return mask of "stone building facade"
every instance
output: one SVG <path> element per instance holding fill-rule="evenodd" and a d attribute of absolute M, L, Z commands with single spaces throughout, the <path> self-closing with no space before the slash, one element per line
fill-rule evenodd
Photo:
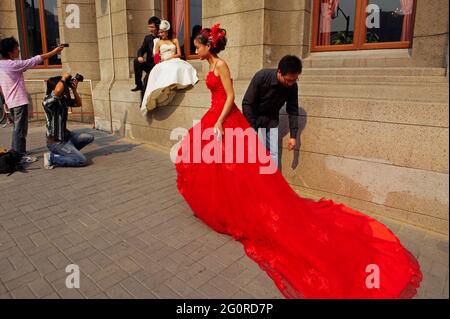
<path fill-rule="evenodd" d="M 362 34 L 368 36 L 370 30 L 364 30 L 361 20 L 365 4 L 378 4 L 381 8 L 382 28 L 394 29 L 399 20 L 397 9 L 404 12 L 407 1 L 329 0 L 112 0 L 54 0 L 59 27 L 59 42 L 71 43 L 62 55 L 60 66 L 27 71 L 28 87 L 39 118 L 39 101 L 42 97 L 42 80 L 62 70 L 83 73 L 88 80 L 82 87 L 86 102 L 82 114 L 72 114 L 74 120 L 93 121 L 98 129 L 114 132 L 130 138 L 140 140 L 167 151 L 177 142 L 170 139 L 170 132 L 176 127 L 189 128 L 209 107 L 210 97 L 203 80 L 207 65 L 191 57 L 187 60 L 196 67 L 202 80 L 196 87 L 179 93 L 171 105 L 157 109 L 144 118 L 139 111 L 140 95 L 129 91 L 134 85 L 132 63 L 138 47 L 147 31 L 147 20 L 152 14 L 176 20 L 180 2 L 184 2 L 186 28 L 193 26 L 186 22 L 197 11 L 204 27 L 219 22 L 227 31 L 229 40 L 227 48 L 221 56 L 230 64 L 239 107 L 251 76 L 260 68 L 275 67 L 284 54 L 295 54 L 302 57 L 305 69 L 300 82 L 300 147 L 294 152 L 287 151 L 287 119 L 283 112 L 281 130 L 283 139 L 282 172 L 294 188 L 303 196 L 331 198 L 381 218 L 392 218 L 447 234 L 449 217 L 448 202 L 448 126 L 449 103 L 448 98 L 448 0 L 416 0 L 409 20 L 403 18 L 403 31 L 409 25 L 410 34 L 400 34 L 408 41 L 385 44 L 382 39 L 387 34 L 371 32 L 373 43 L 358 42 Z M 18 17 L 18 1 L 6 0 L 0 3 L 0 35 L 19 37 L 23 23 Z M 81 16 L 79 28 L 67 28 L 67 20 L 73 12 L 69 6 L 76 4 Z M 323 13 L 323 3 L 332 7 L 332 23 Z M 348 19 L 354 27 L 343 30 L 339 22 Z M 327 27 L 331 27 L 330 38 L 317 33 Z M 399 4 L 395 10 L 382 7 L 394 2 Z M 333 44 L 338 48 L 341 34 L 346 44 L 336 51 Z"/>

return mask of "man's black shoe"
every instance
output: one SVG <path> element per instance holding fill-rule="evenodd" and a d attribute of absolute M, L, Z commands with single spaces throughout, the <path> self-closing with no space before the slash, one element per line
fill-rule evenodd
<path fill-rule="evenodd" d="M 144 89 L 141 87 L 137 87 L 139 86 L 136 87 L 130 91 L 134 92 L 141 91 Z"/>

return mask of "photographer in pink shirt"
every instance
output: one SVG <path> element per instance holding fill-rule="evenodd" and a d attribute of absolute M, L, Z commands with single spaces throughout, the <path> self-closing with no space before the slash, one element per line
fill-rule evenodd
<path fill-rule="evenodd" d="M 29 69 L 41 64 L 45 60 L 50 58 L 58 54 L 63 51 L 64 47 L 60 46 L 48 53 L 36 56 L 26 60 L 19 60 L 20 55 L 19 44 L 15 38 L 11 37 L 0 40 L 0 87 L 4 97 L 5 103 L 10 111 L 13 122 L 12 145 L 12 150 L 16 151 L 22 158 L 22 162 L 35 162 L 37 159 L 31 156 L 27 156 L 26 145 L 26 140 L 28 129 L 28 108 L 29 102 L 25 86 L 23 73 Z"/>

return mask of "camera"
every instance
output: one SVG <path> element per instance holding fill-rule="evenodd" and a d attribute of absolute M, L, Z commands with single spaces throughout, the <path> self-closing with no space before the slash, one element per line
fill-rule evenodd
<path fill-rule="evenodd" d="M 79 83 L 84 81 L 84 76 L 78 73 L 73 77 L 71 76 L 67 79 L 66 83 L 67 82 L 69 87 L 72 88 L 74 87 L 73 82 L 74 84 L 74 80 L 77 80 Z"/>

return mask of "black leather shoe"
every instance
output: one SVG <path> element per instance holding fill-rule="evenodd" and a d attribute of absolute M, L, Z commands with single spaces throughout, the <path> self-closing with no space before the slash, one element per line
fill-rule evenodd
<path fill-rule="evenodd" d="M 144 89 L 141 87 L 136 87 L 130 91 L 134 92 L 141 91 Z"/>

